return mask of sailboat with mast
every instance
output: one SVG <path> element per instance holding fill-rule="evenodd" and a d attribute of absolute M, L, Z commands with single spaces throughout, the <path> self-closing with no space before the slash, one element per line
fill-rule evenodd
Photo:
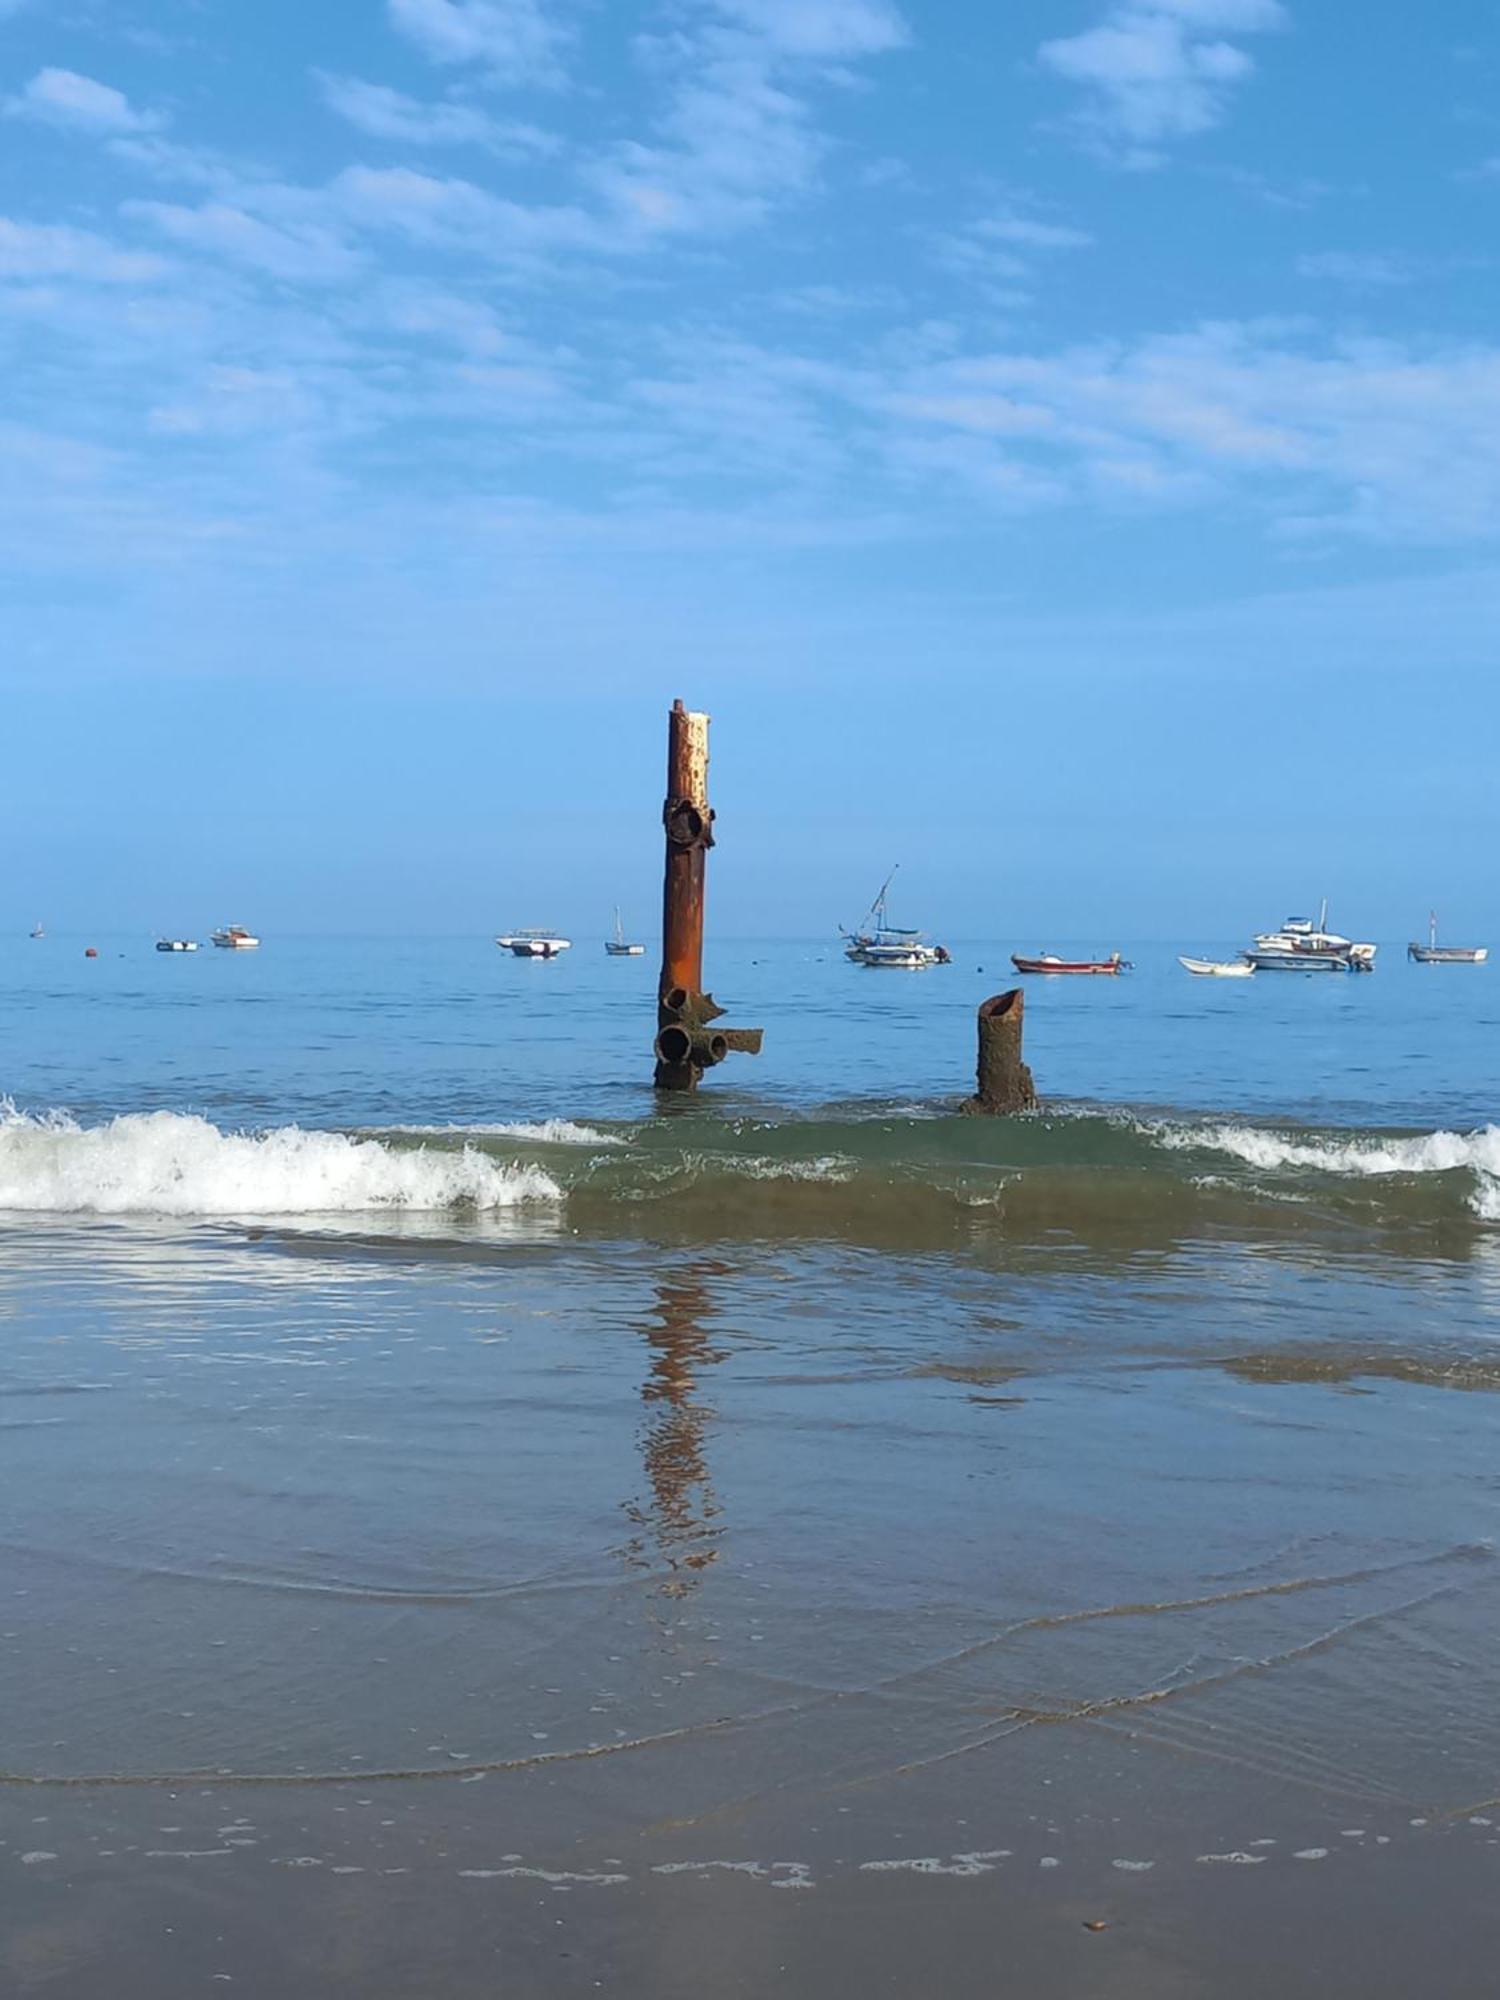
<path fill-rule="evenodd" d="M 920 930 L 895 927 L 889 924 L 887 914 L 887 896 L 899 863 L 886 879 L 859 929 L 851 933 L 840 928 L 847 960 L 864 966 L 898 969 L 918 969 L 951 962 L 949 953 L 944 946 L 931 944 Z"/>
<path fill-rule="evenodd" d="M 1437 939 L 1437 915 L 1432 911 L 1429 920 L 1429 942 L 1425 945 L 1416 942 L 1408 943 L 1407 954 L 1410 962 L 1422 964 L 1482 964 L 1487 961 L 1488 949 L 1482 946 L 1439 945 Z"/>
<path fill-rule="evenodd" d="M 620 909 L 616 906 L 614 914 L 615 920 L 613 938 L 606 938 L 604 947 L 607 954 L 612 957 L 634 957 L 646 955 L 644 944 L 627 940 L 624 933 Z"/>

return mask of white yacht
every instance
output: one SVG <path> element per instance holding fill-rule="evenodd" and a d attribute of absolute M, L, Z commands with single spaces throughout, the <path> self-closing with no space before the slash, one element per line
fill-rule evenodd
<path fill-rule="evenodd" d="M 495 937 L 496 946 L 511 952 L 514 957 L 531 959 L 552 959 L 571 948 L 571 940 L 544 929 L 527 928 Z"/>
<path fill-rule="evenodd" d="M 1327 929 L 1327 902 L 1324 898 L 1317 923 L 1307 918 L 1288 918 L 1278 932 L 1259 934 L 1241 957 L 1257 971 L 1372 972 L 1378 946 L 1372 943 L 1356 943 Z"/>
<path fill-rule="evenodd" d="M 231 924 L 212 933 L 211 942 L 217 948 L 235 950 L 258 949 L 261 940 L 241 925 Z"/>

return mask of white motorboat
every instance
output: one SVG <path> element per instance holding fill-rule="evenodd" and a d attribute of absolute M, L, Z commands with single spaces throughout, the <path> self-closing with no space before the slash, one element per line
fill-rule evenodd
<path fill-rule="evenodd" d="M 233 950 L 245 950 L 259 948 L 261 941 L 244 927 L 236 924 L 226 926 L 212 933 L 211 942 L 217 948 Z"/>
<path fill-rule="evenodd" d="M 605 952 L 612 957 L 632 957 L 645 955 L 645 947 L 642 943 L 627 941 L 624 934 L 620 910 L 617 905 L 615 912 L 615 922 L 614 937 L 605 940 Z"/>
<path fill-rule="evenodd" d="M 1256 968 L 1253 964 L 1243 959 L 1232 961 L 1207 960 L 1179 954 L 1179 963 L 1192 975 L 1220 978 L 1253 978 Z"/>
<path fill-rule="evenodd" d="M 1255 970 L 1280 971 L 1373 972 L 1377 946 L 1371 943 L 1356 943 L 1327 929 L 1327 902 L 1325 898 L 1317 922 L 1304 918 L 1288 918 L 1278 932 L 1259 934 L 1242 956 Z"/>
<path fill-rule="evenodd" d="M 843 932 L 845 955 L 851 962 L 870 967 L 893 969 L 918 969 L 951 963 L 950 953 L 942 946 L 929 943 L 921 931 L 890 926 L 886 917 L 887 894 L 895 873 L 894 868 L 877 895 L 861 927 L 854 933 Z"/>
<path fill-rule="evenodd" d="M 1431 913 L 1429 927 L 1429 940 L 1426 946 L 1415 942 L 1409 943 L 1407 950 L 1408 959 L 1413 963 L 1426 964 L 1482 964 L 1487 961 L 1488 949 L 1482 946 L 1438 945 L 1436 913 Z"/>
<path fill-rule="evenodd" d="M 544 929 L 528 928 L 495 937 L 497 947 L 508 950 L 516 957 L 530 959 L 552 959 L 571 948 L 571 940 Z"/>
<path fill-rule="evenodd" d="M 155 945 L 156 951 L 162 953 L 194 953 L 200 948 L 197 940 L 183 939 L 159 938 Z"/>

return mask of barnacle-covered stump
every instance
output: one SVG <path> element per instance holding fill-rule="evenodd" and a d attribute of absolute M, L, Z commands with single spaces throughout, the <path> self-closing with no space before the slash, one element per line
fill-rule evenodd
<path fill-rule="evenodd" d="M 970 1114 L 1002 1114 L 1034 1109 L 1038 1102 L 1031 1071 L 1022 1058 L 1024 997 L 1020 989 L 1012 989 L 983 1001 L 978 1010 L 977 1094 L 964 1102 L 963 1109 Z"/>

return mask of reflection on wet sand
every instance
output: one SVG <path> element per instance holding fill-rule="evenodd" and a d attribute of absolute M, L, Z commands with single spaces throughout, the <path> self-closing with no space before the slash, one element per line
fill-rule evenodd
<path fill-rule="evenodd" d="M 699 1371 L 724 1358 L 710 1343 L 707 1325 L 720 1311 L 706 1280 L 729 1275 L 729 1266 L 701 1259 L 656 1285 L 656 1302 L 651 1316 L 640 1323 L 653 1357 L 640 1394 L 647 1413 L 639 1441 L 651 1495 L 649 1502 L 628 1501 L 624 1511 L 643 1532 L 629 1543 L 630 1560 L 649 1567 L 645 1538 L 649 1537 L 669 1573 L 660 1588 L 665 1596 L 684 1596 L 719 1554 L 719 1507 L 711 1485 L 705 1453 L 705 1436 L 714 1414 L 710 1407 L 694 1400 Z"/>

